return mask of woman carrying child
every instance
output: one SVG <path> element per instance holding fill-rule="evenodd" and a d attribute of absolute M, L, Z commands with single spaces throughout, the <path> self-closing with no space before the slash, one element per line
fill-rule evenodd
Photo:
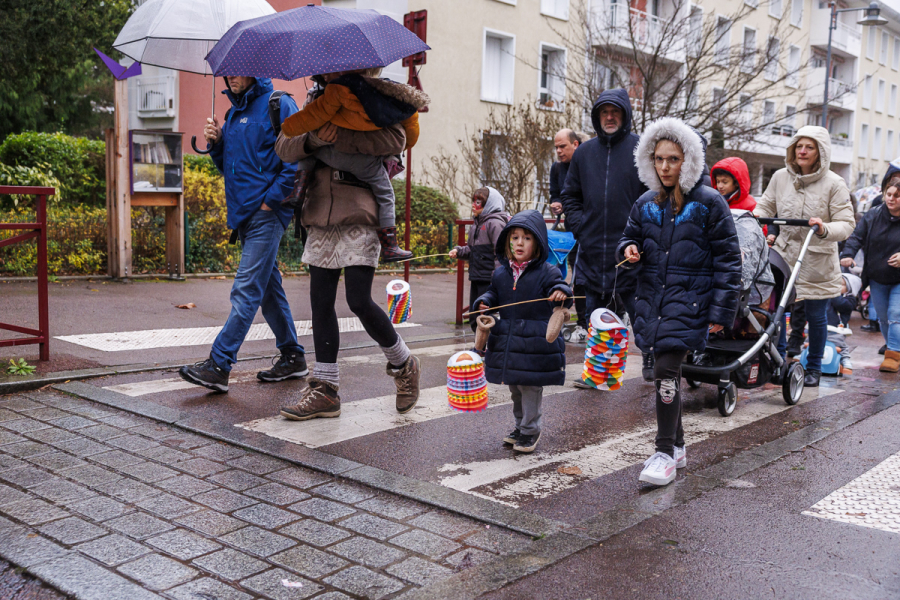
<path fill-rule="evenodd" d="M 733 220 L 727 204 L 719 193 L 705 185 L 702 179 L 704 156 L 700 139 L 690 127 L 678 119 L 665 118 L 648 125 L 634 153 L 639 176 L 648 189 L 634 204 L 617 251 L 618 259 L 643 265 L 639 276 L 634 329 L 637 344 L 641 351 L 653 353 L 655 359 L 656 413 L 657 419 L 656 452 L 645 462 L 639 480 L 656 485 L 666 485 L 675 479 L 676 469 L 686 466 L 685 442 L 682 423 L 681 366 L 687 353 L 704 351 L 709 332 L 719 332 L 733 323 L 738 303 L 741 284 L 741 252 Z"/>
<path fill-rule="evenodd" d="M 486 292 L 490 284 L 493 271 L 500 266 L 495 250 L 500 234 L 509 219 L 509 215 L 505 211 L 505 200 L 497 190 L 491 187 L 485 187 L 474 191 L 472 199 L 472 209 L 474 220 L 469 232 L 466 245 L 455 247 L 450 253 L 451 258 L 469 261 L 468 274 L 470 282 L 470 306 L 474 306 L 473 301 Z M 471 324 L 473 331 L 477 328 L 473 317 Z"/>
<path fill-rule="evenodd" d="M 847 267 L 855 266 L 854 257 L 861 248 L 865 257 L 863 268 L 863 279 L 868 281 L 872 300 L 880 321 L 882 334 L 887 345 L 880 371 L 894 373 L 900 372 L 900 251 L 900 183 L 889 183 L 883 193 L 883 204 L 871 209 L 866 213 L 844 245 L 841 255 L 841 265 Z"/>
<path fill-rule="evenodd" d="M 472 304 L 480 310 L 524 301 L 549 298 L 542 302 L 533 302 L 500 308 L 500 322 L 492 328 L 487 345 L 485 374 L 490 383 L 510 385 L 516 428 L 502 440 L 517 452 L 529 453 L 534 451 L 541 434 L 541 406 L 543 386 L 565 384 L 565 344 L 560 334 L 552 344 L 546 341 L 547 327 L 555 305 L 562 302 L 566 307 L 572 306 L 571 290 L 564 281 L 558 268 L 546 262 L 549 252 L 547 230 L 541 213 L 535 210 L 526 210 L 514 216 L 500 234 L 495 251 L 502 265 L 494 271 L 488 291 Z"/>

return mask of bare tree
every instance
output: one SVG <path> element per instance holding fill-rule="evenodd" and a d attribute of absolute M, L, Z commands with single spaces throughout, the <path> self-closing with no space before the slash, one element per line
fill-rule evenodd
<path fill-rule="evenodd" d="M 508 212 L 516 213 L 529 208 L 542 208 L 548 192 L 545 182 L 549 180 L 549 171 L 553 158 L 553 137 L 573 116 L 563 111 L 543 108 L 530 98 L 517 105 L 492 108 L 486 120 L 457 141 L 457 147 L 452 151 L 441 147 L 436 155 L 430 158 L 431 165 L 427 177 L 430 183 L 464 206 L 475 189 L 484 186 L 493 186 L 505 197 Z"/>
<path fill-rule="evenodd" d="M 565 75 L 568 98 L 580 99 L 585 127 L 589 126 L 590 107 L 602 90 L 624 86 L 633 100 L 635 130 L 640 133 L 646 124 L 664 116 L 676 117 L 690 123 L 710 141 L 710 161 L 718 158 L 727 143 L 729 150 L 748 150 L 772 140 L 770 136 L 793 135 L 794 120 L 804 119 L 807 112 L 822 110 L 806 103 L 806 91 L 799 88 L 806 65 L 801 60 L 800 48 L 807 47 L 804 33 L 791 26 L 793 3 L 787 0 L 743 2 L 730 14 L 703 9 L 684 0 L 660 3 L 659 15 L 652 15 L 620 0 L 578 1 L 566 31 L 559 31 L 572 55 L 585 57 L 583 61 L 570 60 Z M 764 10 L 781 15 L 768 32 L 749 27 L 751 14 Z M 831 92 L 832 99 L 856 92 L 854 83 Z M 739 43 L 731 43 L 735 30 L 744 32 Z M 792 110 L 778 110 L 779 105 L 793 106 Z"/>

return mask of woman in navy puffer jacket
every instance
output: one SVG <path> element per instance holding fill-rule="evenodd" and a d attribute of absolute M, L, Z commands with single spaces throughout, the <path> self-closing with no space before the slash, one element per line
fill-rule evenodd
<path fill-rule="evenodd" d="M 655 453 L 646 463 L 639 480 L 664 486 L 674 480 L 676 468 L 686 465 L 681 417 L 681 365 L 688 351 L 704 350 L 709 331 L 717 332 L 732 324 L 738 304 L 741 279 L 741 252 L 734 224 L 727 204 L 718 192 L 703 184 L 704 153 L 699 137 L 689 126 L 677 119 L 663 118 L 647 127 L 634 154 L 640 178 L 650 188 L 634 205 L 617 251 L 619 259 L 643 265 L 639 276 L 634 329 L 637 343 L 642 352 L 652 352 L 655 358 L 656 407 L 658 428 Z"/>

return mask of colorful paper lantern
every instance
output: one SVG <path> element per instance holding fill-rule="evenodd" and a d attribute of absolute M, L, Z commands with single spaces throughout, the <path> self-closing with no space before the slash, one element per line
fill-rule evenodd
<path fill-rule="evenodd" d="M 462 351 L 452 355 L 447 364 L 448 381 L 447 385 L 449 405 L 456 410 L 467 412 L 479 412 L 484 410 L 488 404 L 487 383 L 485 376 L 483 360 L 477 353 L 470 351 Z"/>
<path fill-rule="evenodd" d="M 410 287 L 408 283 L 402 280 L 393 280 L 388 283 L 386 288 L 388 305 L 388 314 L 390 319 L 393 324 L 400 324 L 406 322 L 411 316 L 411 302 Z"/>
<path fill-rule="evenodd" d="M 604 307 L 592 312 L 588 333 L 582 377 L 582 382 L 596 389 L 616 390 L 621 388 L 623 382 L 628 345 L 628 329 L 615 313 Z"/>

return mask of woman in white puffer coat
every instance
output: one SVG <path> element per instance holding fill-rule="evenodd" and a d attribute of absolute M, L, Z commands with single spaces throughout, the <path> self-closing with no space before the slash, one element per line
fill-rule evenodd
<path fill-rule="evenodd" d="M 799 129 L 790 141 L 786 152 L 785 167 L 774 174 L 762 197 L 758 201 L 755 214 L 760 217 L 775 217 L 807 220 L 816 231 L 800 270 L 796 284 L 797 301 L 804 301 L 809 328 L 809 347 L 805 385 L 812 387 L 818 386 L 827 334 L 827 320 L 826 309 L 829 300 L 840 295 L 842 279 L 839 261 L 838 243 L 847 239 L 853 232 L 855 221 L 848 188 L 843 178 L 830 170 L 831 145 L 830 134 L 824 127 L 806 126 Z M 792 268 L 795 264 L 808 230 L 804 228 L 782 226 L 774 247 Z M 785 347 L 783 327 L 779 348 Z"/>

